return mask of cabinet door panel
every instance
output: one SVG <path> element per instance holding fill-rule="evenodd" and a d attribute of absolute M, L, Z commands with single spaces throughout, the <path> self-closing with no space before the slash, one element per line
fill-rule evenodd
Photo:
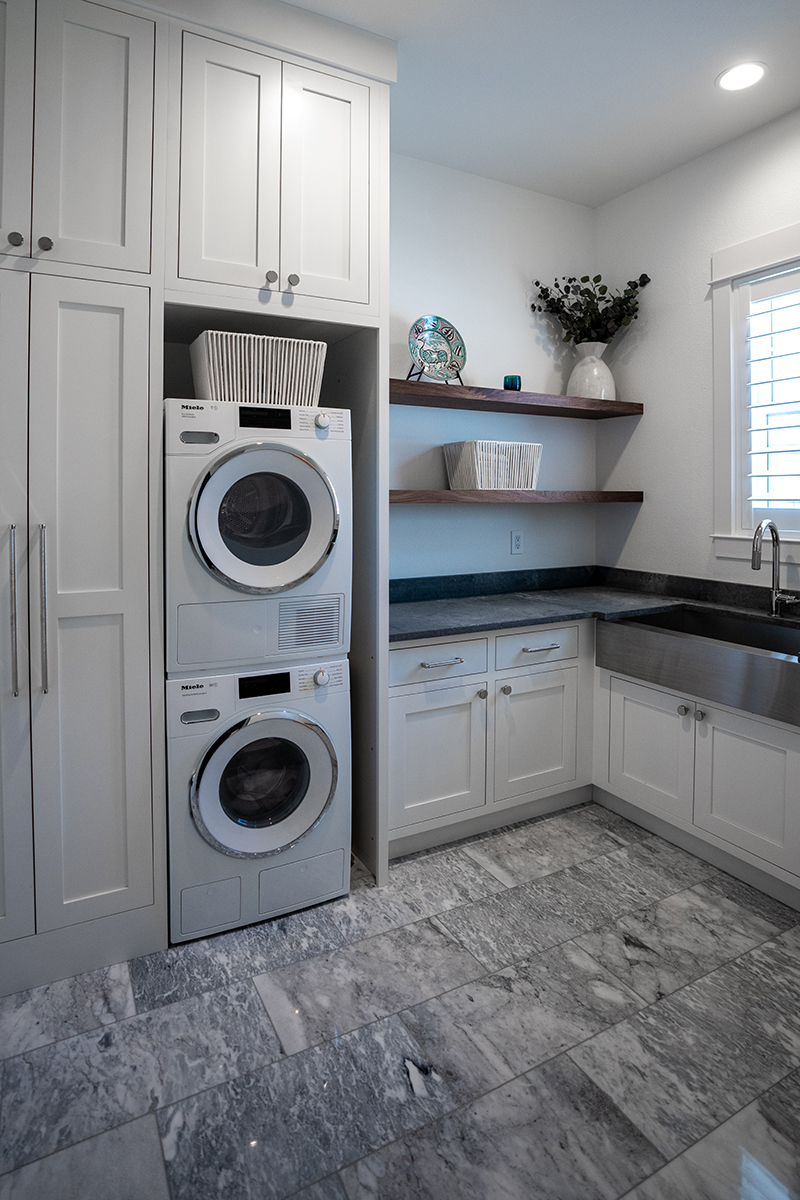
<path fill-rule="evenodd" d="M 293 289 L 300 294 L 366 303 L 369 299 L 369 88 L 291 64 L 283 64 L 284 119 L 283 124 L 281 250 L 281 287 L 288 287 L 288 274 L 297 274 L 301 280 Z"/>
<path fill-rule="evenodd" d="M 58 261 L 142 271 L 150 270 L 151 192 L 155 23 L 84 0 L 62 0 L 47 5 L 39 27 L 37 50 L 36 121 L 33 226 L 34 243 L 43 235 L 55 241 L 53 249 L 43 253 L 34 244 L 34 253 Z"/>
<path fill-rule="evenodd" d="M 184 33 L 181 136 L 179 273 L 181 277 L 260 288 L 265 285 L 265 272 L 279 267 L 281 63 L 277 60 L 193 34 Z"/>
<path fill-rule="evenodd" d="M 29 281 L 27 276 L 6 270 L 0 273 L 0 359 L 3 365 L 3 466 L 0 472 L 0 942 L 34 933 L 34 920 L 29 693 L 28 675 L 27 578 L 27 337 Z M 12 589 L 11 566 L 12 523 L 15 543 L 16 589 Z M 16 654 L 12 640 L 11 617 L 15 606 L 17 621 Z"/>
<path fill-rule="evenodd" d="M 623 799 L 686 821 L 691 821 L 692 809 L 694 757 L 694 705 L 680 696 L 613 678 L 611 684 L 609 783 L 611 790 Z M 682 716 L 678 711 L 680 705 L 688 710 Z"/>
<path fill-rule="evenodd" d="M 395 829 L 485 805 L 486 701 L 477 695 L 486 684 L 476 684 L 465 688 L 450 688 L 391 698 L 389 702 L 390 785 L 389 802 L 389 825 Z"/>
<path fill-rule="evenodd" d="M 150 774 L 148 596 L 148 292 L 144 288 L 38 276 L 32 280 L 31 317 L 34 353 L 31 364 L 30 516 L 32 533 L 32 716 L 35 856 L 38 931 L 43 931 L 152 903 L 152 820 Z M 46 526 L 47 560 L 41 558 L 41 524 Z M 47 614 L 47 640 L 42 642 L 41 610 Z M 46 607 L 41 594 L 43 566 L 47 585 Z M 43 692 L 45 649 L 48 691 Z"/>
<path fill-rule="evenodd" d="M 576 779 L 577 725 L 577 667 L 512 678 L 496 685 L 495 763 L 495 802 Z"/>
<path fill-rule="evenodd" d="M 752 718 L 703 707 L 706 718 L 698 724 L 696 740 L 695 825 L 792 872 L 800 874 L 800 734 L 774 728 Z"/>
<path fill-rule="evenodd" d="M 31 199 L 31 174 L 33 117 L 34 40 L 35 4 L 30 0 L 0 0 L 0 253 L 28 257 L 30 253 Z M 20 233 L 25 240 L 19 247 L 8 242 L 8 233 Z"/>

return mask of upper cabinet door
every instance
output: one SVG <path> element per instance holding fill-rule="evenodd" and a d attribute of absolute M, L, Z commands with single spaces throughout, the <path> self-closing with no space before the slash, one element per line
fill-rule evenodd
<path fill-rule="evenodd" d="M 35 105 L 33 255 L 41 259 L 144 272 L 150 270 L 150 254 L 155 22 L 82 0 L 44 0 L 39 7 Z M 38 239 L 49 239 L 53 244 L 49 251 L 40 247 Z"/>
<path fill-rule="evenodd" d="M 31 193 L 31 148 L 33 117 L 34 40 L 35 6 L 30 0 L 0 0 L 0 253 L 26 257 L 30 255 Z"/>
<path fill-rule="evenodd" d="M 281 65 L 279 60 L 185 32 L 183 46 L 183 85 L 182 89 L 179 275 L 186 278 L 259 288 L 265 285 L 267 272 L 279 270 Z"/>
<path fill-rule="evenodd" d="M 369 297 L 369 87 L 298 66 L 283 64 L 284 99 L 282 163 L 281 288 L 309 296 L 368 303 Z"/>

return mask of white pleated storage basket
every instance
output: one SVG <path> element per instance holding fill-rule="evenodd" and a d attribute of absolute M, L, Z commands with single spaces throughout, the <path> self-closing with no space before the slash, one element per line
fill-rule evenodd
<path fill-rule="evenodd" d="M 322 342 L 291 338 L 212 331 L 205 331 L 189 346 L 196 399 L 257 404 L 284 404 L 316 407 L 319 401 L 327 346 Z"/>
<path fill-rule="evenodd" d="M 542 444 L 487 441 L 463 441 L 443 445 L 449 485 L 452 490 L 496 489 L 509 490 L 536 490 L 541 458 Z"/>

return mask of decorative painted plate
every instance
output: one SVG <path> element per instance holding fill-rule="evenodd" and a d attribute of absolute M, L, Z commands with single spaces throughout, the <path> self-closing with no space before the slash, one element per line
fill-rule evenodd
<path fill-rule="evenodd" d="M 445 380 L 456 378 L 465 365 L 466 357 L 466 350 L 464 342 L 457 329 L 449 322 L 439 316 L 429 315 L 418 318 L 410 329 L 408 340 L 409 352 L 417 367 L 426 375 L 434 379 Z"/>

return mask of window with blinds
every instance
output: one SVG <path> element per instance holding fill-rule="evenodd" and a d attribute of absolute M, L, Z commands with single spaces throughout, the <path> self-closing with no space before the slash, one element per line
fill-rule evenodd
<path fill-rule="evenodd" d="M 743 477 L 741 491 L 743 528 L 754 528 L 764 518 L 771 518 L 782 529 L 800 530 L 800 270 L 794 269 L 741 283 L 739 290 L 739 309 L 745 331 L 742 389 L 741 438 Z"/>

